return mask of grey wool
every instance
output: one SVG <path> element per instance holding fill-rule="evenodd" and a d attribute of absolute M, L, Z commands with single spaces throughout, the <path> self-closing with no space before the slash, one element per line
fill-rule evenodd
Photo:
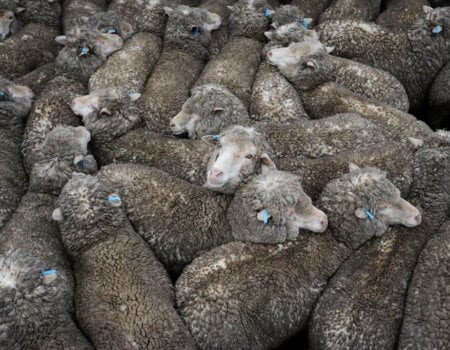
<path fill-rule="evenodd" d="M 333 0 L 292 0 L 290 4 L 299 8 L 303 13 L 305 17 L 312 18 L 314 23 L 316 23 L 319 17 L 330 4 Z"/>
<path fill-rule="evenodd" d="M 235 5 L 230 6 L 231 13 L 229 19 L 229 24 L 230 38 L 219 54 L 209 61 L 195 85 L 196 86 L 213 83 L 225 86 L 242 101 L 248 109 L 250 102 L 253 82 L 261 60 L 262 41 L 265 41 L 264 31 L 268 29 L 269 18 L 265 16 L 265 9 L 268 8 L 266 1 L 239 0 Z"/>
<path fill-rule="evenodd" d="M 59 46 L 54 39 L 59 33 L 58 28 L 39 23 L 30 23 L 25 26 L 13 36 L 0 44 L 0 75 L 5 78 L 11 79 L 15 79 L 28 73 L 39 67 L 55 60 L 59 50 Z"/>
<path fill-rule="evenodd" d="M 207 84 L 197 86 L 191 90 L 191 95 L 182 106 L 181 110 L 170 122 L 170 127 L 173 134 L 178 135 L 187 133 L 189 138 L 196 139 L 209 134 L 218 134 L 223 130 L 228 127 L 235 124 L 239 124 L 243 125 L 251 123 L 247 110 L 241 100 L 226 87 L 218 84 Z"/>
<path fill-rule="evenodd" d="M 63 32 L 67 33 L 79 23 L 81 17 L 85 16 L 88 17 L 93 15 L 99 12 L 106 11 L 107 7 L 108 0 L 64 0 L 63 23 Z"/>
<path fill-rule="evenodd" d="M 431 237 L 420 254 L 410 283 L 400 335 L 399 345 L 399 349 L 406 349 L 413 346 L 429 346 L 439 348 L 446 347 L 450 340 L 448 331 L 450 327 L 448 316 L 450 314 L 449 305 L 449 297 L 445 291 L 450 283 L 448 274 L 449 264 L 448 246 L 450 237 L 450 222 L 448 219 L 436 234 Z"/>
<path fill-rule="evenodd" d="M 271 51 L 272 56 L 268 56 L 268 60 L 273 62 L 284 76 L 299 90 L 303 91 L 315 88 L 324 83 L 332 81 L 345 87 L 356 94 L 369 98 L 372 98 L 406 112 L 409 110 L 409 105 L 408 96 L 403 86 L 393 75 L 386 71 L 362 64 L 352 60 L 334 56 L 323 50 L 309 54 L 299 56 L 305 46 L 312 45 L 309 43 L 293 43 L 287 48 Z M 281 52 L 286 51 L 293 55 L 296 59 L 295 63 L 285 63 L 283 56 L 278 59 L 274 57 L 276 51 Z"/>
<path fill-rule="evenodd" d="M 189 184 L 166 173 L 157 169 L 138 164 L 112 164 L 102 168 L 99 174 L 99 179 L 120 194 L 125 204 L 127 216 L 137 231 L 150 245 L 158 258 L 170 272 L 179 273 L 183 267 L 196 257 L 212 248 L 232 240 L 229 226 L 226 217 L 226 211 L 230 199 L 226 196 L 216 194 L 201 187 Z"/>
<path fill-rule="evenodd" d="M 188 98 L 189 92 L 204 66 L 209 56 L 208 47 L 210 40 L 210 32 L 220 26 L 221 21 L 219 16 L 203 9 L 180 6 L 173 9 L 166 6 L 165 10 L 169 17 L 164 38 L 164 47 L 157 63 L 151 75 L 146 84 L 138 105 L 141 111 L 143 119 L 149 129 L 156 132 L 168 132 L 168 122 L 179 110 L 184 102 Z"/>
<path fill-rule="evenodd" d="M 111 55 L 108 59 L 89 79 L 89 91 L 91 92 L 95 90 L 109 88 L 122 88 L 131 92 L 142 92 L 146 81 L 153 69 L 158 59 L 162 45 L 161 39 L 153 34 L 144 32 L 141 32 L 134 35 L 126 42 L 121 50 Z"/>
<path fill-rule="evenodd" d="M 431 127 L 436 128 L 442 127 L 448 119 L 450 112 L 450 87 L 449 83 L 450 79 L 450 63 L 447 63 L 442 69 L 436 76 L 430 89 L 428 93 L 428 104 L 430 108 L 428 110 L 427 121 Z"/>
<path fill-rule="evenodd" d="M 392 31 L 370 22 L 350 20 L 334 20 L 325 22 L 317 27 L 321 39 L 326 45 L 335 47 L 334 53 L 339 56 L 355 60 L 368 65 L 385 70 L 393 74 L 404 86 L 409 98 L 410 105 L 412 110 L 419 108 L 422 104 L 430 87 L 434 77 L 445 64 L 448 58 L 446 33 L 450 24 L 450 7 L 446 7 L 433 9 L 425 6 L 422 18 L 416 21 L 408 31 Z M 437 34 L 432 31 L 439 25 L 444 28 L 442 32 Z"/>
<path fill-rule="evenodd" d="M 137 235 L 127 218 L 121 204 L 121 198 L 116 196 L 112 201 L 113 190 L 93 176 L 81 174 L 75 174 L 64 187 L 58 200 L 59 208 L 55 210 L 54 217 L 59 221 L 64 245 L 73 259 L 76 280 L 75 301 L 77 318 L 81 328 L 96 348 L 143 348 L 194 349 L 193 341 L 175 310 L 173 287 L 166 272 L 146 243 Z"/>
<path fill-rule="evenodd" d="M 345 262 L 331 280 L 316 307 L 311 319 L 309 330 L 309 340 L 313 348 L 332 349 L 337 347 L 374 348 L 393 348 L 397 345 L 404 312 L 404 307 L 409 283 L 419 254 L 427 240 L 438 231 L 441 226 L 447 219 L 450 200 L 450 179 L 448 175 L 450 170 L 450 149 L 448 141 L 433 136 L 415 153 L 413 167 L 413 183 L 408 197 L 411 203 L 420 208 L 423 219 L 420 225 L 412 228 L 396 226 L 386 235 L 365 245 Z M 341 332 L 343 325 L 347 328 L 345 333 Z M 353 319 L 352 323 L 348 324 L 347 319 Z"/>
<path fill-rule="evenodd" d="M 375 146 L 386 141 L 386 139 L 383 133 L 383 129 L 357 114 L 337 114 L 337 115 L 317 120 L 313 120 L 300 124 L 296 124 L 292 125 L 283 123 L 259 123 L 255 124 L 255 128 L 264 138 L 272 150 L 275 158 L 294 157 L 317 158 L 335 155 L 343 151 L 365 147 Z"/>
<path fill-rule="evenodd" d="M 49 268 L 46 262 L 24 250 L 11 248 L 3 252 L 0 256 L 0 275 L 2 283 L 0 283 L 0 320 L 2 327 L 0 334 L 0 346 L 6 349 L 31 348 L 50 349 L 73 348 L 85 350 L 93 349 L 89 343 L 77 328 L 75 323 L 67 311 L 62 299 L 64 280 L 58 277 L 54 280 L 47 280 L 40 274 Z"/>
<path fill-rule="evenodd" d="M 0 91 L 2 96 L 0 98 L 0 162 L 0 228 L 4 225 L 18 204 L 22 195 L 25 193 L 27 181 L 20 151 L 20 145 L 23 134 L 25 121 L 31 108 L 33 97 L 33 93 L 27 87 L 18 85 L 6 79 L 0 79 Z"/>
<path fill-rule="evenodd" d="M 423 6 L 429 6 L 430 2 L 427 0 L 387 0 L 384 5 L 385 9 L 376 19 L 376 23 L 383 27 L 395 30 L 407 31 L 418 19 L 422 18 L 423 10 Z"/>
<path fill-rule="evenodd" d="M 304 15 L 300 9 L 296 6 L 290 5 L 281 5 L 276 7 L 271 19 L 271 27 L 276 29 L 283 25 L 292 24 L 294 23 L 299 24 L 303 27 L 304 23 L 303 24 Z"/>
<path fill-rule="evenodd" d="M 33 91 L 36 96 L 39 96 L 46 86 L 50 81 L 61 73 L 60 68 L 53 62 L 51 62 L 46 64 L 35 69 L 29 73 L 14 80 L 15 84 L 25 85 L 29 87 Z"/>
<path fill-rule="evenodd" d="M 328 279 L 351 253 L 367 241 L 384 233 L 388 227 L 383 219 L 373 222 L 367 219 L 361 219 L 356 216 L 355 209 L 362 206 L 377 210 L 377 203 L 382 200 L 393 201 L 401 200 L 398 191 L 392 183 L 387 180 L 384 173 L 374 168 L 356 169 L 333 180 L 327 185 L 317 206 L 327 213 L 330 224 L 326 232 L 319 234 L 302 233 L 296 241 L 280 245 L 271 245 L 233 242 L 214 249 L 198 258 L 184 270 L 176 284 L 177 303 L 179 311 L 200 349 L 222 348 L 259 349 L 274 348 L 303 328 L 308 320 L 308 316 Z"/>
<path fill-rule="evenodd" d="M 370 1 L 362 0 L 333 0 L 330 4 L 320 16 L 319 18 L 319 22 L 323 22 L 328 20 L 337 19 L 341 20 L 344 19 L 352 19 L 366 21 L 371 21 L 375 20 L 380 13 L 381 0 Z"/>
<path fill-rule="evenodd" d="M 26 125 L 22 145 L 22 149 L 23 159 L 26 171 L 30 173 L 34 164 L 39 160 L 41 150 L 48 132 L 58 125 L 79 126 L 80 122 L 78 117 L 74 115 L 70 108 L 70 104 L 74 97 L 81 95 L 86 93 L 86 89 L 82 84 L 64 76 L 58 76 L 48 83 L 48 84 L 34 104 Z"/>
<path fill-rule="evenodd" d="M 237 191 L 227 211 L 227 217 L 231 227 L 231 231 L 234 239 L 249 242 L 274 244 L 283 243 L 287 240 L 294 240 L 298 237 L 300 227 L 320 232 L 325 231 L 327 224 L 327 219 L 324 213 L 312 206 L 311 200 L 303 190 L 301 177 L 290 173 L 273 169 L 263 168 L 263 173 L 254 177 L 250 182 Z"/>
<path fill-rule="evenodd" d="M 62 12 L 61 1 L 55 0 L 18 0 L 18 5 L 24 9 L 19 15 L 21 20 L 25 23 L 42 23 L 50 26 L 59 27 L 60 25 L 60 20 Z"/>
<path fill-rule="evenodd" d="M 431 128 L 422 121 L 418 120 L 412 115 L 376 100 L 357 95 L 341 85 L 332 82 L 321 85 L 315 89 L 301 92 L 302 101 L 306 111 L 313 119 L 326 117 L 340 113 L 356 113 L 383 129 L 386 137 L 395 139 L 406 140 L 410 137 L 421 139 L 426 138 L 432 134 Z"/>

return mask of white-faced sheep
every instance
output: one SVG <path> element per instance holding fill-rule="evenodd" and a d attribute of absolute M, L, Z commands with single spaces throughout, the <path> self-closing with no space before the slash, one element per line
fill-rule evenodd
<path fill-rule="evenodd" d="M 55 60 L 59 50 L 59 46 L 54 39 L 59 33 L 58 28 L 39 23 L 31 23 L 26 25 L 19 31 L 15 35 L 0 43 L 0 75 L 5 78 L 12 79 L 22 76 L 30 72 L 36 68 L 46 64 Z"/>
<path fill-rule="evenodd" d="M 17 17 L 19 13 L 23 11 L 23 7 L 18 9 L 15 0 L 2 0 L 0 3 L 0 41 L 4 40 L 11 35 L 16 34 L 22 26 L 22 22 Z"/>
<path fill-rule="evenodd" d="M 52 267 L 47 265 L 46 262 L 20 249 L 9 249 L 0 253 L 0 322 L 2 326 L 0 333 L 0 347 L 7 349 L 51 349 L 74 348 L 84 350 L 91 350 L 92 347 L 77 327 L 61 300 L 63 280 L 58 277 L 54 278 L 57 274 Z"/>
<path fill-rule="evenodd" d="M 404 86 L 409 98 L 411 109 L 415 110 L 422 105 L 434 77 L 448 60 L 447 48 L 448 44 L 446 37 L 450 24 L 450 7 L 433 9 L 424 5 L 423 19 L 419 19 L 408 31 L 391 31 L 373 23 L 353 20 L 335 20 L 324 22 L 316 28 L 319 32 L 321 40 L 327 45 L 335 47 L 334 53 L 338 56 L 354 59 L 362 63 L 385 70 L 393 74 Z"/>
<path fill-rule="evenodd" d="M 317 33 L 304 27 L 308 19 L 304 19 L 300 11 L 295 7 L 286 5 L 277 9 L 272 19 L 272 26 L 277 29 L 265 33 L 265 35 L 270 41 L 264 46 L 262 53 L 264 57 L 260 65 L 253 84 L 250 109 L 253 115 L 252 119 L 282 122 L 293 122 L 301 120 L 309 119 L 303 107 L 299 94 L 280 72 L 265 61 L 265 54 L 272 48 L 288 46 L 290 42 L 313 40 L 319 39 Z"/>
<path fill-rule="evenodd" d="M 64 187 L 58 200 L 59 206 L 52 215 L 60 223 L 63 243 L 75 262 L 74 268 L 77 283 L 75 300 L 77 317 L 79 324 L 96 348 L 137 348 L 194 349 L 193 340 L 175 310 L 173 288 L 166 272 L 146 243 L 137 235 L 127 218 L 121 205 L 121 198 L 95 177 L 82 174 L 75 174 Z"/>
<path fill-rule="evenodd" d="M 196 139 L 209 134 L 218 134 L 227 127 L 236 124 L 249 124 L 250 122 L 247 110 L 239 98 L 234 95 L 229 89 L 222 85 L 216 84 L 205 84 L 193 88 L 191 92 L 191 96 L 183 105 L 181 110 L 170 122 L 170 129 L 174 135 L 181 135 L 187 133 L 189 138 Z"/>
<path fill-rule="evenodd" d="M 331 3 L 319 17 L 319 22 L 323 22 L 328 20 L 337 19 L 341 20 L 344 19 L 351 19 L 367 21 L 373 21 L 378 16 L 380 12 L 381 0 L 373 0 L 369 1 L 365 0 L 333 0 Z"/>
<path fill-rule="evenodd" d="M 313 314 L 309 331 L 310 343 L 314 348 L 329 349 L 353 347 L 358 348 L 394 348 L 398 342 L 398 336 L 402 320 L 408 284 L 412 275 L 419 254 L 428 238 L 435 233 L 447 219 L 450 200 L 450 149 L 448 141 L 438 141 L 419 149 L 414 156 L 413 171 L 413 182 L 409 198 L 412 203 L 421 209 L 423 219 L 420 226 L 413 228 L 397 227 L 383 237 L 364 246 L 344 263 L 328 285 Z M 396 207 L 387 207 L 390 211 Z"/>
<path fill-rule="evenodd" d="M 450 283 L 448 272 L 450 268 L 449 250 L 448 250 L 450 234 L 450 221 L 447 220 L 445 224 L 440 228 L 439 232 L 432 236 L 423 249 L 417 262 L 408 292 L 400 336 L 399 345 L 399 349 L 405 349 L 423 346 L 426 347 L 445 348 L 450 342 L 449 332 L 450 326 L 449 320 L 450 310 L 449 306 L 450 304 L 449 295 L 446 291 Z"/>
<path fill-rule="evenodd" d="M 355 61 L 330 55 L 333 48 L 322 49 L 315 43 L 304 42 L 302 43 L 291 43 L 288 47 L 274 48 L 267 52 L 267 59 L 270 64 L 276 65 L 281 73 L 300 91 L 309 90 L 315 88 L 324 83 L 332 81 L 342 85 L 355 93 L 366 97 L 375 99 L 399 109 L 407 112 L 409 108 L 408 98 L 405 89 L 399 81 L 391 74 L 383 70 L 359 63 Z M 315 46 L 317 50 L 309 47 Z"/>
<path fill-rule="evenodd" d="M 231 227 L 231 232 L 235 240 L 248 242 L 273 244 L 286 242 L 288 240 L 296 240 L 300 229 L 304 229 L 315 232 L 324 232 L 328 224 L 327 217 L 324 213 L 312 205 L 311 200 L 303 191 L 301 178 L 297 175 L 286 172 L 263 167 L 262 174 L 256 176 L 247 184 L 237 191 L 227 211 L 227 217 Z"/>
<path fill-rule="evenodd" d="M 243 102 L 247 108 L 250 104 L 252 85 L 261 60 L 261 51 L 263 46 L 262 42 L 265 38 L 264 33 L 268 28 L 270 20 L 269 16 L 273 11 L 269 9 L 266 0 L 240 0 L 234 5 L 230 7 L 231 13 L 229 19 L 229 24 L 230 38 L 219 54 L 213 59 L 209 61 L 195 85 L 196 86 L 213 83 L 225 86 Z"/>
<path fill-rule="evenodd" d="M 423 6 L 429 6 L 430 4 L 428 0 L 388 0 L 383 3 L 384 10 L 376 19 L 376 23 L 392 30 L 400 30 L 405 31 L 409 29 L 418 19 L 422 18 L 423 12 Z"/>
<path fill-rule="evenodd" d="M 222 22 L 219 16 L 202 9 L 179 6 L 173 9 L 165 6 L 165 10 L 169 17 L 166 28 L 163 50 L 153 72 L 147 82 L 138 104 L 147 127 L 156 132 L 161 132 L 168 129 L 168 122 L 179 110 L 184 102 L 188 97 L 189 91 L 199 75 L 209 56 L 208 47 L 210 40 L 210 32 L 218 28 Z"/>
<path fill-rule="evenodd" d="M 420 223 L 420 211 L 400 197 L 399 190 L 386 178 L 386 174 L 374 168 L 356 168 L 330 182 L 322 193 L 318 206 L 328 215 L 329 227 L 325 233 L 303 234 L 294 242 L 281 245 L 271 245 L 234 242 L 212 250 L 197 259 L 185 269 L 176 284 L 177 302 L 180 313 L 199 347 L 203 349 L 220 348 L 257 349 L 274 348 L 286 339 L 302 329 L 307 321 L 309 313 L 327 281 L 347 257 L 373 237 L 383 235 L 390 225 L 397 223 L 413 227 Z M 391 205 L 398 210 L 385 209 L 382 205 Z M 376 215 L 373 221 L 367 216 Z"/>
<path fill-rule="evenodd" d="M 411 137 L 421 139 L 426 138 L 432 134 L 432 130 L 423 122 L 417 119 L 412 115 L 378 101 L 355 94 L 341 85 L 332 82 L 328 82 L 312 90 L 306 90 L 301 93 L 303 104 L 308 114 L 313 118 L 322 118 L 334 115 L 340 113 L 356 113 L 383 129 L 384 134 L 389 138 L 405 140 Z"/>
<path fill-rule="evenodd" d="M 112 88 L 120 88 L 132 92 L 140 93 L 143 89 L 146 81 L 158 60 L 162 44 L 160 38 L 150 33 L 141 32 L 134 35 L 126 41 L 123 47 L 120 51 L 113 54 L 89 79 L 89 91 L 92 92 L 99 89 Z"/>
<path fill-rule="evenodd" d="M 17 85 L 5 79 L 0 79 L 0 147 L 1 151 L 0 162 L 0 227 L 3 226 L 20 201 L 20 198 L 24 193 L 26 186 L 26 178 L 19 149 L 23 133 L 25 120 L 31 108 L 33 93 L 28 87 Z"/>

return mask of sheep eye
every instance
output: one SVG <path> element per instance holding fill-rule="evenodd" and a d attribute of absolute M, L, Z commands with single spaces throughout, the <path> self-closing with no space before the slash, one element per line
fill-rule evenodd
<path fill-rule="evenodd" d="M 13 18 L 13 16 L 11 16 L 10 15 L 9 20 L 12 20 Z"/>
<path fill-rule="evenodd" d="M 246 159 L 250 159 L 250 160 L 254 158 L 254 156 L 250 154 L 245 156 Z"/>
<path fill-rule="evenodd" d="M 219 156 L 219 151 L 216 155 L 215 160 L 217 160 Z"/>
<path fill-rule="evenodd" d="M 200 29 L 198 26 L 192 26 L 192 29 L 191 30 L 194 35 L 195 36 L 201 35 L 200 34 L 201 30 Z"/>

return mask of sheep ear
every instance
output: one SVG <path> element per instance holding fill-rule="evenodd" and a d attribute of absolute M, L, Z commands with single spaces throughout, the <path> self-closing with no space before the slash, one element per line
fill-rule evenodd
<path fill-rule="evenodd" d="M 351 162 L 349 164 L 349 172 L 353 172 L 359 170 L 360 168 L 359 166 Z"/>
<path fill-rule="evenodd" d="M 55 280 L 56 280 L 57 276 L 57 274 L 55 273 L 51 274 L 45 275 L 43 277 L 43 282 L 45 285 L 49 284 Z"/>
<path fill-rule="evenodd" d="M 315 63 L 313 61 L 309 61 L 305 64 L 308 66 L 314 68 L 316 67 Z"/>
<path fill-rule="evenodd" d="M 87 16 L 82 16 L 78 19 L 83 23 L 88 23 L 89 19 L 89 17 Z"/>
<path fill-rule="evenodd" d="M 67 36 L 65 35 L 59 35 L 61 36 L 57 36 L 55 39 L 56 42 L 62 45 L 67 45 Z"/>
<path fill-rule="evenodd" d="M 334 51 L 335 47 L 334 46 L 328 47 L 327 45 L 326 49 L 327 53 L 330 53 Z"/>
<path fill-rule="evenodd" d="M 355 210 L 355 216 L 359 218 L 360 219 L 365 219 L 367 217 L 367 213 L 366 215 L 364 208 L 363 208 L 360 207 Z"/>
<path fill-rule="evenodd" d="M 175 11 L 171 8 L 166 6 L 162 8 L 164 9 L 164 10 L 167 15 L 169 16 Z"/>
<path fill-rule="evenodd" d="M 139 99 L 141 95 L 140 93 L 133 92 L 128 94 L 132 101 L 135 101 Z"/>
<path fill-rule="evenodd" d="M 53 220 L 57 221 L 58 222 L 64 221 L 62 220 L 64 219 L 62 213 L 62 212 L 60 208 L 57 208 L 53 211 L 52 216 Z"/>
<path fill-rule="evenodd" d="M 273 33 L 271 31 L 268 31 L 264 32 L 265 37 L 269 40 L 272 40 L 273 36 Z"/>
<path fill-rule="evenodd" d="M 82 155 L 77 155 L 76 157 L 75 155 L 73 162 L 75 165 L 81 162 L 84 158 L 84 156 Z"/>
<path fill-rule="evenodd" d="M 236 6 L 227 6 L 228 10 L 230 10 L 232 12 L 238 12 L 239 10 L 240 9 Z"/>
<path fill-rule="evenodd" d="M 207 143 L 209 144 L 216 145 L 219 141 L 218 135 L 204 135 L 203 137 L 202 135 L 202 140 Z"/>
<path fill-rule="evenodd" d="M 423 140 L 417 138 L 409 137 L 408 136 L 408 140 L 412 145 L 415 149 L 418 149 L 422 147 L 424 143 Z"/>
<path fill-rule="evenodd" d="M 16 13 L 20 14 L 21 13 L 25 12 L 27 10 L 25 8 L 21 7 L 17 7 L 16 9 Z"/>
<path fill-rule="evenodd" d="M 270 169 L 276 169 L 276 165 L 275 164 L 270 158 L 267 153 L 262 153 L 260 156 L 260 163 L 262 167 L 262 168 L 267 167 Z"/>
<path fill-rule="evenodd" d="M 429 6 L 424 5 L 426 6 L 423 6 L 423 13 L 425 14 L 429 14 L 433 12 L 433 8 Z"/>

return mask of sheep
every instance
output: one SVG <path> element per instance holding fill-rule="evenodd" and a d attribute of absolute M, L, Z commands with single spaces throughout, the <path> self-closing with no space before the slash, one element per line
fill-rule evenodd
<path fill-rule="evenodd" d="M 58 28 L 39 23 L 30 23 L 25 26 L 13 36 L 0 43 L 0 75 L 5 78 L 13 80 L 30 72 L 36 68 L 55 60 L 60 46 L 53 40 L 59 33 Z"/>
<path fill-rule="evenodd" d="M 177 112 L 188 96 L 189 91 L 200 73 L 209 55 L 207 47 L 210 40 L 210 32 L 218 28 L 221 22 L 220 16 L 202 9 L 179 6 L 174 9 L 165 6 L 165 10 L 169 17 L 164 38 L 164 47 L 153 72 L 147 82 L 138 104 L 147 127 L 151 130 L 157 132 L 162 132 L 168 128 L 168 122 Z"/>
<path fill-rule="evenodd" d="M 441 128 L 450 126 L 449 120 L 450 100 L 449 96 L 450 92 L 450 87 L 448 83 L 450 80 L 450 63 L 447 63 L 437 75 L 434 80 L 429 91 L 427 100 L 429 108 L 427 108 L 427 121 L 432 128 Z"/>
<path fill-rule="evenodd" d="M 398 189 L 386 178 L 386 174 L 375 168 L 360 168 L 351 165 L 351 172 L 334 179 L 325 187 L 318 205 L 328 216 L 329 225 L 327 230 L 320 234 L 302 233 L 296 241 L 279 245 L 271 245 L 233 242 L 214 249 L 196 259 L 183 272 L 176 283 L 176 291 L 178 310 L 200 349 L 222 348 L 257 349 L 274 348 L 286 339 L 302 329 L 307 321 L 309 313 L 327 281 L 351 253 L 373 237 L 383 235 L 391 224 L 414 226 L 420 224 L 420 211 L 400 197 Z M 398 211 L 382 208 L 387 204 L 393 205 Z M 374 221 L 368 218 L 367 213 L 375 215 Z"/>
<path fill-rule="evenodd" d="M 292 0 L 290 4 L 299 8 L 306 17 L 312 18 L 314 24 L 316 23 L 319 17 L 322 13 L 330 4 L 332 0 Z"/>
<path fill-rule="evenodd" d="M 351 19 L 367 21 L 371 21 L 375 20 L 380 13 L 381 0 L 370 1 L 360 0 L 333 0 L 331 3 L 319 17 L 319 23 L 329 20 L 336 19 Z"/>
<path fill-rule="evenodd" d="M 85 94 L 86 89 L 82 84 L 64 76 L 59 76 L 50 81 L 34 105 L 26 124 L 22 145 L 22 151 L 25 168 L 29 175 L 34 164 L 39 160 L 42 147 L 45 141 L 45 137 L 56 125 L 79 126 L 80 124 L 78 117 L 73 114 L 70 108 L 70 103 L 75 96 Z"/>
<path fill-rule="evenodd" d="M 106 11 L 107 7 L 108 0 L 68 0 L 64 2 L 64 8 L 62 22 L 63 20 L 63 32 L 67 33 L 78 24 L 81 17 L 85 16 L 89 17 L 99 12 Z"/>
<path fill-rule="evenodd" d="M 60 27 L 60 20 L 62 12 L 60 1 L 50 0 L 19 0 L 18 2 L 22 9 L 19 14 L 19 18 L 25 23 L 41 23 L 45 24 L 49 26 Z"/>
<path fill-rule="evenodd" d="M 448 276 L 449 266 L 448 249 L 450 233 L 450 223 L 448 219 L 440 229 L 439 232 L 430 238 L 420 255 L 419 259 L 415 268 L 413 277 L 410 283 L 402 325 L 400 333 L 399 348 L 404 349 L 415 347 L 424 347 L 445 348 L 450 342 L 448 330 L 450 326 L 448 318 L 449 312 L 449 297 L 445 290 L 450 285 Z"/>
<path fill-rule="evenodd" d="M 354 94 L 354 93 L 342 86 L 333 82 L 329 82 L 311 90 L 302 91 L 301 95 L 303 104 L 309 116 L 314 119 L 328 117 L 340 113 L 357 113 L 382 129 L 387 138 L 395 139 L 406 140 L 410 137 L 421 139 L 427 138 L 432 135 L 432 130 L 423 122 L 417 119 L 412 115 L 378 101 Z"/>
<path fill-rule="evenodd" d="M 240 0 L 234 5 L 229 7 L 231 11 L 229 19 L 230 38 L 219 54 L 214 59 L 209 61 L 205 67 L 195 86 L 213 83 L 220 84 L 225 86 L 242 101 L 247 109 L 250 103 L 253 82 L 261 59 L 262 42 L 264 39 L 264 31 L 268 28 L 270 11 L 265 0 L 258 1 L 248 0 Z"/>
<path fill-rule="evenodd" d="M 28 86 L 34 93 L 37 98 L 45 88 L 48 83 L 54 78 L 61 73 L 58 67 L 54 62 L 50 62 L 33 70 L 25 75 L 18 78 L 13 81 L 17 84 Z"/>
<path fill-rule="evenodd" d="M 335 82 L 342 85 L 356 94 L 370 98 L 376 99 L 403 111 L 407 112 L 409 108 L 408 98 L 405 89 L 399 81 L 389 73 L 380 69 L 374 68 L 351 60 L 330 55 L 333 48 L 327 48 L 325 52 L 317 43 L 304 42 L 300 43 L 291 43 L 288 47 L 280 48 L 273 48 L 267 52 L 267 59 L 270 64 L 275 65 L 284 76 L 300 91 L 313 89 L 322 84 L 331 81 Z"/>
<path fill-rule="evenodd" d="M 138 0 L 112 0 L 108 7 L 108 11 L 113 11 L 121 15 L 129 23 L 135 28 L 136 32 L 149 32 L 159 37 L 163 37 L 165 29 L 166 21 L 165 11 L 164 11 L 163 7 L 171 4 L 171 2 L 167 0 L 152 0 L 143 2 Z"/>
<path fill-rule="evenodd" d="M 273 67 L 264 60 L 260 65 L 253 84 L 251 100 L 250 110 L 256 120 L 262 120 L 282 122 L 293 122 L 307 120 L 309 118 L 304 109 L 299 94 L 295 89 L 277 69 Z M 262 52 L 264 56 L 272 48 L 285 46 L 294 41 L 303 41 L 314 40 L 318 38 L 317 33 L 312 30 L 308 30 L 304 28 L 303 18 L 302 14 L 292 10 L 292 8 L 300 12 L 296 7 L 290 6 L 283 6 L 276 10 L 272 20 L 272 26 L 276 26 L 276 30 L 265 32 L 265 36 L 269 39 L 269 43 L 265 45 Z M 285 21 L 292 21 L 284 25 Z"/>
<path fill-rule="evenodd" d="M 371 348 L 393 348 L 397 346 L 408 284 L 420 252 L 427 239 L 436 232 L 447 219 L 450 200 L 450 151 L 449 142 L 444 140 L 427 145 L 426 141 L 424 147 L 418 150 L 414 156 L 413 175 L 414 179 L 409 197 L 412 204 L 420 207 L 423 219 L 420 226 L 413 228 L 397 227 L 383 237 L 366 245 L 347 260 L 341 267 L 327 286 L 313 313 L 309 329 L 309 339 L 313 348 L 334 348 L 338 347 Z M 349 319 L 353 320 L 350 324 Z"/>
<path fill-rule="evenodd" d="M 335 47 L 334 53 L 338 56 L 353 59 L 365 64 L 388 71 L 394 75 L 404 86 L 409 98 L 411 110 L 416 110 L 421 106 L 434 77 L 447 61 L 446 44 L 446 33 L 448 29 L 450 14 L 450 8 L 441 8 L 433 9 L 424 5 L 424 18 L 419 20 L 406 32 L 402 31 L 390 31 L 376 24 L 361 21 L 347 20 L 336 20 L 324 22 L 316 28 L 320 34 L 320 38 L 326 45 Z"/>
<path fill-rule="evenodd" d="M 193 341 L 174 308 L 175 301 L 173 287 L 166 272 L 151 250 L 136 233 L 129 222 L 121 205 L 121 198 L 96 177 L 83 174 L 75 174 L 64 187 L 58 200 L 59 207 L 54 211 L 53 216 L 60 225 L 63 243 L 75 263 L 74 268 L 77 283 L 75 301 L 77 318 L 81 327 L 96 348 L 153 348 L 176 349 L 194 349 Z"/>
<path fill-rule="evenodd" d="M 315 232 L 324 232 L 327 227 L 327 217 L 323 212 L 312 205 L 311 200 L 302 189 L 301 180 L 299 176 L 286 172 L 262 167 L 262 175 L 257 175 L 247 184 L 237 191 L 227 211 L 227 216 L 234 240 L 258 243 L 266 243 L 270 244 L 283 243 L 287 240 L 296 240 L 299 234 L 299 229 L 305 229 Z"/>
<path fill-rule="evenodd" d="M 14 34 L 19 31 L 23 24 L 17 16 L 20 12 L 25 9 L 21 8 L 18 9 L 15 0 L 2 0 L 0 3 L 0 41 L 4 40 L 9 36 Z"/>
<path fill-rule="evenodd" d="M 222 130 L 231 125 L 236 124 L 249 124 L 250 122 L 247 110 L 241 100 L 237 97 L 225 86 L 218 84 L 206 84 L 195 87 L 191 91 L 191 96 L 183 105 L 180 112 L 170 120 L 170 129 L 174 135 L 181 135 L 187 133 L 189 138 L 195 139 L 210 134 L 218 134 Z"/>
<path fill-rule="evenodd" d="M 406 30 L 412 26 L 416 21 L 422 17 L 423 10 L 423 6 L 428 6 L 430 5 L 428 0 L 388 0 L 385 4 L 385 10 L 377 17 L 375 22 L 379 25 L 392 30 Z"/>
<path fill-rule="evenodd" d="M 122 88 L 132 92 L 140 93 L 143 89 L 146 81 L 158 59 L 162 44 L 160 38 L 150 33 L 141 32 L 134 35 L 126 41 L 122 49 L 111 56 L 89 79 L 89 91 L 92 92 L 99 89 L 110 88 Z"/>
<path fill-rule="evenodd" d="M 31 108 L 33 97 L 33 93 L 28 87 L 17 85 L 5 79 L 0 79 L 0 147 L 1 151 L 0 162 L 0 228 L 4 225 L 18 204 L 21 197 L 25 192 L 27 180 L 23 165 L 19 148 L 23 133 L 25 120 Z"/>
<path fill-rule="evenodd" d="M 20 249 L 8 249 L 0 254 L 0 320 L 2 327 L 0 334 L 0 346 L 5 349 L 31 348 L 40 349 L 66 349 L 73 348 L 85 350 L 89 350 L 93 348 L 79 330 L 73 320 L 67 312 L 64 305 L 57 301 L 61 296 L 61 285 L 63 280 L 57 275 L 56 279 L 52 279 L 53 274 L 42 276 L 43 272 L 47 271 L 52 272 L 46 262 Z"/>

